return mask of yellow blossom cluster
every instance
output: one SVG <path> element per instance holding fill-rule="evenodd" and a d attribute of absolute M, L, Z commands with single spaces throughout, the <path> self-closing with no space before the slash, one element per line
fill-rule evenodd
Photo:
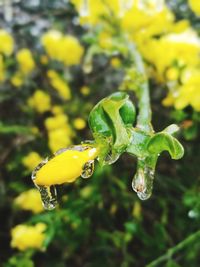
<path fill-rule="evenodd" d="M 166 4 L 165 0 L 138 0 L 132 1 L 128 0 L 96 1 L 71 0 L 79 12 L 80 22 L 92 25 L 96 25 L 100 24 L 105 26 L 98 33 L 98 41 L 101 48 L 108 50 L 113 47 L 113 35 L 114 31 L 110 27 L 106 26 L 105 17 L 112 17 L 112 21 L 117 21 L 122 33 L 127 36 L 129 40 L 134 42 L 144 59 L 148 64 L 148 73 L 155 78 L 157 82 L 167 84 L 169 89 L 169 94 L 163 102 L 166 105 L 174 105 L 178 110 L 190 105 L 199 112 L 200 104 L 198 100 L 200 97 L 200 82 L 194 73 L 195 78 L 190 78 L 184 81 L 181 78 L 184 72 L 187 72 L 188 69 L 200 73 L 200 38 L 195 30 L 190 26 L 190 22 L 186 20 L 176 21 L 175 16 Z M 200 0 L 189 0 L 189 5 L 196 15 L 200 15 Z M 114 67 L 120 66 L 120 63 L 112 58 L 111 63 Z"/>
<path fill-rule="evenodd" d="M 68 117 L 63 113 L 58 112 L 58 109 L 56 113 L 54 116 L 50 117 L 45 120 L 45 126 L 48 132 L 48 144 L 51 151 L 54 152 L 61 148 L 66 147 L 71 144 L 71 139 L 73 135 L 72 129 L 71 128 L 68 122 Z"/>
<path fill-rule="evenodd" d="M 4 81 L 5 79 L 5 69 L 4 56 L 10 56 L 12 54 L 14 47 L 14 41 L 12 37 L 6 30 L 2 29 L 0 29 L 0 83 Z"/>
<path fill-rule="evenodd" d="M 0 29 L 0 54 L 2 54 L 8 56 L 12 54 L 14 47 L 14 41 L 12 37 L 6 30 L 2 29 Z"/>
<path fill-rule="evenodd" d="M 38 223 L 34 226 L 30 226 L 22 224 L 20 224 L 14 227 L 11 231 L 11 246 L 12 248 L 16 248 L 21 251 L 24 251 L 28 249 L 35 249 L 42 250 L 43 248 L 43 244 L 46 237 L 46 236 L 44 232 L 46 229 L 46 225 L 43 223 Z"/>
<path fill-rule="evenodd" d="M 41 201 L 40 195 L 37 189 L 31 189 L 22 193 L 14 199 L 14 204 L 15 204 L 19 207 L 24 210 L 28 210 L 31 211 L 36 214 L 41 212 L 43 211 L 43 207 Z"/>
<path fill-rule="evenodd" d="M 18 64 L 18 70 L 13 76 L 11 79 L 11 83 L 16 87 L 20 87 L 24 82 L 24 81 L 30 73 L 34 70 L 35 66 L 35 63 L 32 54 L 30 50 L 26 48 L 22 48 L 24 49 L 19 50 L 16 55 L 16 60 Z"/>
<path fill-rule="evenodd" d="M 71 93 L 70 88 L 66 81 L 60 77 L 60 76 L 56 71 L 52 70 L 48 70 L 47 75 L 50 81 L 51 86 L 58 92 L 59 96 L 65 100 L 69 100 L 71 97 Z"/>
<path fill-rule="evenodd" d="M 42 44 L 47 54 L 51 59 L 59 61 L 68 66 L 73 65 L 79 64 L 83 55 L 84 51 L 84 49 L 80 43 L 79 43 L 78 39 L 73 36 L 69 35 L 63 35 L 60 31 L 54 30 L 50 30 L 43 35 L 41 39 Z"/>
<path fill-rule="evenodd" d="M 43 113 L 50 110 L 51 108 L 51 99 L 49 95 L 42 90 L 41 89 L 37 89 L 34 93 L 28 100 L 28 106 L 29 106 L 37 111 L 37 112 L 42 113 Z"/>
<path fill-rule="evenodd" d="M 25 156 L 22 160 L 23 165 L 29 170 L 32 171 L 42 160 L 42 159 L 38 153 L 33 151 L 31 152 Z"/>

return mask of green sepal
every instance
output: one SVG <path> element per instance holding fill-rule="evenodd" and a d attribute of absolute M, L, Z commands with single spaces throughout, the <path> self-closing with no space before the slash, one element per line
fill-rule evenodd
<path fill-rule="evenodd" d="M 168 151 L 172 159 L 179 159 L 183 157 L 184 153 L 184 149 L 183 147 L 178 140 L 171 135 L 166 132 L 161 132 L 156 134 L 149 140 L 149 141 L 147 145 L 147 149 L 149 153 L 155 154 L 159 155 L 162 151 Z"/>

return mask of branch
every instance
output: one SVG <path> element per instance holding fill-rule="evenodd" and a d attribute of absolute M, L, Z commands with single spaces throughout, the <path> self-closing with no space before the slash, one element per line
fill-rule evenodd
<path fill-rule="evenodd" d="M 200 230 L 198 230 L 198 231 L 190 235 L 185 239 L 179 243 L 175 246 L 167 250 L 167 252 L 158 258 L 147 265 L 146 267 L 154 267 L 158 266 L 161 262 L 171 259 L 172 256 L 179 251 L 190 244 L 196 241 L 200 238 Z"/>

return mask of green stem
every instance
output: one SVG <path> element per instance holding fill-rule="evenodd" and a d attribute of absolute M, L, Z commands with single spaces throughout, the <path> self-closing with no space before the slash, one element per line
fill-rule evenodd
<path fill-rule="evenodd" d="M 135 66 L 137 70 L 138 74 L 142 76 L 143 80 L 137 93 L 138 100 L 139 102 L 138 107 L 139 105 L 139 113 L 137 119 L 137 128 L 139 128 L 145 131 L 149 132 L 153 132 L 152 126 L 151 124 L 152 114 L 150 104 L 149 87 L 143 62 L 141 56 L 135 47 L 133 43 L 129 43 L 129 50 L 133 59 Z"/>
<path fill-rule="evenodd" d="M 155 267 L 157 266 L 164 261 L 171 259 L 172 256 L 179 251 L 190 244 L 194 242 L 200 238 L 200 230 L 198 230 L 198 231 L 192 234 L 182 241 L 175 246 L 167 250 L 167 252 L 158 258 L 147 265 L 145 266 L 148 267 Z"/>

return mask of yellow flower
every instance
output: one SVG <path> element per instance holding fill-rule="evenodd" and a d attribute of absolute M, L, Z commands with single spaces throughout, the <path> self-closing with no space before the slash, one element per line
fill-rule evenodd
<path fill-rule="evenodd" d="M 38 223 L 34 226 L 30 226 L 22 224 L 20 224 L 14 227 L 11 231 L 11 247 L 19 249 L 20 251 L 24 251 L 31 248 L 32 249 L 39 249 L 39 250 L 43 249 L 43 244 L 46 237 L 46 236 L 44 233 L 46 226 L 44 223 Z"/>
<path fill-rule="evenodd" d="M 55 60 L 57 60 L 65 64 L 66 65 L 74 65 L 79 64 L 83 55 L 84 50 L 80 43 L 79 43 L 78 39 L 70 35 L 64 35 L 60 32 L 55 30 L 51 30 L 49 31 L 43 35 L 41 41 L 49 57 Z"/>
<path fill-rule="evenodd" d="M 68 121 L 68 117 L 64 114 L 60 114 L 59 112 L 56 116 L 47 118 L 45 121 L 45 127 L 46 127 L 48 131 L 54 130 L 60 128 L 66 127 Z"/>
<path fill-rule="evenodd" d="M 63 147 L 65 147 L 71 144 L 71 129 L 67 128 L 62 128 L 51 131 L 48 132 L 48 145 L 51 151 L 54 152 Z"/>
<path fill-rule="evenodd" d="M 78 118 L 74 119 L 73 123 L 75 128 L 78 130 L 81 130 L 85 128 L 86 127 L 86 123 L 85 120 L 84 120 L 81 118 Z"/>
<path fill-rule="evenodd" d="M 113 57 L 110 62 L 111 66 L 115 68 L 119 68 L 121 65 L 121 60 L 119 58 L 115 57 Z"/>
<path fill-rule="evenodd" d="M 22 193 L 17 197 L 15 198 L 14 203 L 22 209 L 25 210 L 29 210 L 36 214 L 41 212 L 43 211 L 43 207 L 41 201 L 40 195 L 37 189 L 31 189 Z"/>
<path fill-rule="evenodd" d="M 189 5 L 192 10 L 195 14 L 199 16 L 200 14 L 200 1 L 198 0 L 189 0 Z"/>
<path fill-rule="evenodd" d="M 3 59 L 2 55 L 0 55 L 0 82 L 3 82 L 5 79 L 5 71 Z"/>
<path fill-rule="evenodd" d="M 53 158 L 48 161 L 41 169 L 37 171 L 36 175 L 35 182 L 38 185 L 44 185 L 49 186 L 55 184 L 69 183 L 74 181 L 81 175 L 83 166 L 88 162 L 88 161 L 93 160 L 97 157 L 98 153 L 98 149 L 94 147 L 83 146 L 82 145 L 83 149 L 82 151 L 78 150 L 67 150 L 62 153 L 57 155 Z"/>
<path fill-rule="evenodd" d="M 18 87 L 22 86 L 24 81 L 24 79 L 21 73 L 20 72 L 16 72 L 11 78 L 11 82 L 13 86 Z"/>
<path fill-rule="evenodd" d="M 69 100 L 71 97 L 71 92 L 69 87 L 66 81 L 65 81 L 60 77 L 58 73 L 53 70 L 49 70 L 47 73 L 48 78 L 49 76 L 51 86 L 57 91 L 60 96 L 61 97 L 65 100 Z"/>
<path fill-rule="evenodd" d="M 31 152 L 23 158 L 22 162 L 25 167 L 29 170 L 31 171 L 34 168 L 40 163 L 42 159 L 38 153 L 36 152 Z"/>
<path fill-rule="evenodd" d="M 36 90 L 32 97 L 31 96 L 28 100 L 28 105 L 40 113 L 43 113 L 51 109 L 51 101 L 50 96 L 46 93 L 39 89 L 37 90 Z"/>
<path fill-rule="evenodd" d="M 59 113 L 54 116 L 55 117 L 50 117 L 45 120 L 45 126 L 48 131 L 48 145 L 52 152 L 54 152 L 63 147 L 65 147 L 71 144 L 71 139 L 73 134 L 71 129 L 68 123 L 68 118 L 65 114 Z"/>
<path fill-rule="evenodd" d="M 19 65 L 19 68 L 23 75 L 27 75 L 32 72 L 35 67 L 35 62 L 34 62 L 32 54 L 30 50 L 26 48 L 19 50 L 16 55 L 16 58 Z"/>
<path fill-rule="evenodd" d="M 166 72 L 166 76 L 167 80 L 171 81 L 176 80 L 179 78 L 179 73 L 180 75 L 179 69 L 174 67 L 169 68 Z"/>
<path fill-rule="evenodd" d="M 8 32 L 3 29 L 0 29 L 0 53 L 1 53 L 8 56 L 12 54 L 14 46 L 14 42 L 12 37 Z"/>
<path fill-rule="evenodd" d="M 90 88 L 87 86 L 83 86 L 80 88 L 80 92 L 84 95 L 86 96 L 89 95 L 90 91 Z"/>
<path fill-rule="evenodd" d="M 51 112 L 55 115 L 58 115 L 63 113 L 63 108 L 61 106 L 55 105 L 57 106 L 53 106 L 51 111 L 53 111 Z"/>
<path fill-rule="evenodd" d="M 190 65 L 195 66 L 200 62 L 198 56 L 200 52 L 200 40 L 196 32 L 190 28 L 180 33 L 174 33 L 165 35 L 159 39 L 150 39 L 143 44 L 139 48 L 144 58 L 155 66 L 157 71 L 158 80 L 164 80 L 164 74 L 167 68 L 172 67 L 175 61 L 180 66 Z"/>

